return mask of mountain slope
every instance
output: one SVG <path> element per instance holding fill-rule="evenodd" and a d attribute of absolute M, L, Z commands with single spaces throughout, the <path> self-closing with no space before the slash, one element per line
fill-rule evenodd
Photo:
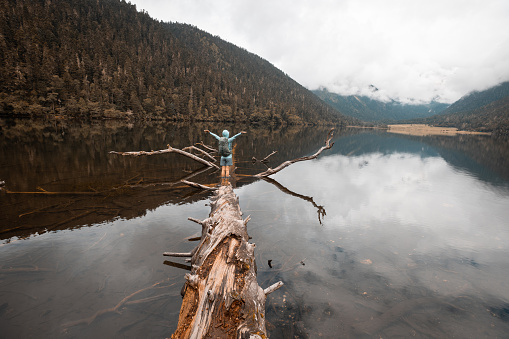
<path fill-rule="evenodd" d="M 472 130 L 490 132 L 497 136 L 509 136 L 509 82 L 505 82 L 492 88 L 479 92 L 475 92 L 465 96 L 456 102 L 441 114 L 429 118 L 424 120 L 425 123 L 441 126 L 447 126 L 456 127 L 463 130 Z"/>
<path fill-rule="evenodd" d="M 334 93 L 328 92 L 327 89 L 313 90 L 312 92 L 332 107 L 338 110 L 344 114 L 368 122 L 391 122 L 410 119 L 429 117 L 440 112 L 450 105 L 434 102 L 427 104 L 415 105 L 407 104 L 403 104 L 395 101 L 387 102 L 378 101 L 365 96 L 360 96 L 354 95 L 348 96 L 344 96 Z"/>
<path fill-rule="evenodd" d="M 159 22 L 136 10 L 135 6 L 120 0 L 0 0 L 0 115 L 28 114 L 34 116 L 69 116 L 91 118 L 107 118 L 130 117 L 143 119 L 265 122 L 279 124 L 351 123 L 353 119 L 345 117 L 318 99 L 310 92 L 265 60 L 236 46 L 189 25 Z"/>
<path fill-rule="evenodd" d="M 509 82 L 505 82 L 498 85 L 483 91 L 476 91 L 468 94 L 461 98 L 446 109 L 440 114 L 449 114 L 463 112 L 467 112 L 475 110 L 499 100 L 509 96 Z"/>

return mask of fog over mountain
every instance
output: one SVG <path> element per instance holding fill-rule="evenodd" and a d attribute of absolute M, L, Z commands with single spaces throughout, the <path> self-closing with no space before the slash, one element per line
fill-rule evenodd
<path fill-rule="evenodd" d="M 434 101 L 451 104 L 472 91 L 481 91 L 505 81 L 509 80 L 509 1 L 503 0 L 447 0 L 419 0 L 415 1 L 395 0 L 382 1 L 372 0 L 317 1 L 269 0 L 246 1 L 164 0 L 133 0 L 130 2 L 159 20 L 189 23 L 235 44 L 266 59 L 305 87 L 312 90 L 325 87 L 331 92 L 343 95 L 360 95 L 386 102 L 393 100 L 405 103 L 428 103 Z M 380 91 L 371 92 L 370 85 L 376 86 Z"/>

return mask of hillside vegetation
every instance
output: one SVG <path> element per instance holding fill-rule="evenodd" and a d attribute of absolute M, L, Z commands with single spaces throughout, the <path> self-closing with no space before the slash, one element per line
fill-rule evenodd
<path fill-rule="evenodd" d="M 505 82 L 496 86 L 483 91 L 470 93 L 453 104 L 441 114 L 424 120 L 425 123 L 447 127 L 456 127 L 463 130 L 472 130 L 484 132 L 490 132 L 497 136 L 504 136 L 509 137 L 509 82 Z"/>
<path fill-rule="evenodd" d="M 89 118 L 117 118 L 257 122 L 280 124 L 336 124 L 345 125 L 355 120 L 341 115 L 264 59 L 189 25 L 159 22 L 136 10 L 135 6 L 119 0 L 0 0 L 0 114 L 9 116 L 18 115 L 43 116 L 67 116 Z"/>

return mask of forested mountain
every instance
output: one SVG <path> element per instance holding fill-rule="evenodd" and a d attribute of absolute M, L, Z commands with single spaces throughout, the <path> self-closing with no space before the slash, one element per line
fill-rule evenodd
<path fill-rule="evenodd" d="M 91 118 L 121 118 L 220 121 L 262 122 L 295 124 L 308 123 L 351 123 L 353 119 L 344 117 L 268 62 L 245 50 L 189 25 L 159 22 L 136 10 L 135 6 L 120 0 L 0 0 L 0 115 L 27 114 L 33 116 L 67 116 Z"/>
<path fill-rule="evenodd" d="M 444 110 L 441 114 L 449 114 L 461 112 L 466 112 L 478 109 L 483 107 L 494 102 L 505 98 L 509 96 L 509 82 L 505 82 L 490 88 L 483 91 L 475 91 L 464 96 Z"/>
<path fill-rule="evenodd" d="M 505 136 L 509 136 L 509 82 L 505 82 L 484 91 L 470 93 L 453 104 L 441 114 L 429 118 L 423 121 L 429 124 L 448 127 L 456 127 L 463 130 L 470 130 L 491 132 L 495 135 Z"/>
<path fill-rule="evenodd" d="M 326 88 L 312 91 L 325 102 L 334 108 L 346 115 L 368 122 L 392 122 L 411 119 L 428 117 L 437 114 L 446 109 L 450 105 L 436 102 L 432 102 L 428 104 L 421 104 L 417 105 L 409 104 L 403 104 L 397 101 L 383 102 L 364 96 L 355 95 L 345 96 L 329 92 Z"/>

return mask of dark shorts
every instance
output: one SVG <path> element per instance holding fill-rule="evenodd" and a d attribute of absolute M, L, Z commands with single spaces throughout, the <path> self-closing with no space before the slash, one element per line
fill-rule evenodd
<path fill-rule="evenodd" d="M 223 166 L 232 166 L 233 164 L 232 157 L 231 155 L 227 157 L 221 157 L 220 161 L 220 165 Z"/>

